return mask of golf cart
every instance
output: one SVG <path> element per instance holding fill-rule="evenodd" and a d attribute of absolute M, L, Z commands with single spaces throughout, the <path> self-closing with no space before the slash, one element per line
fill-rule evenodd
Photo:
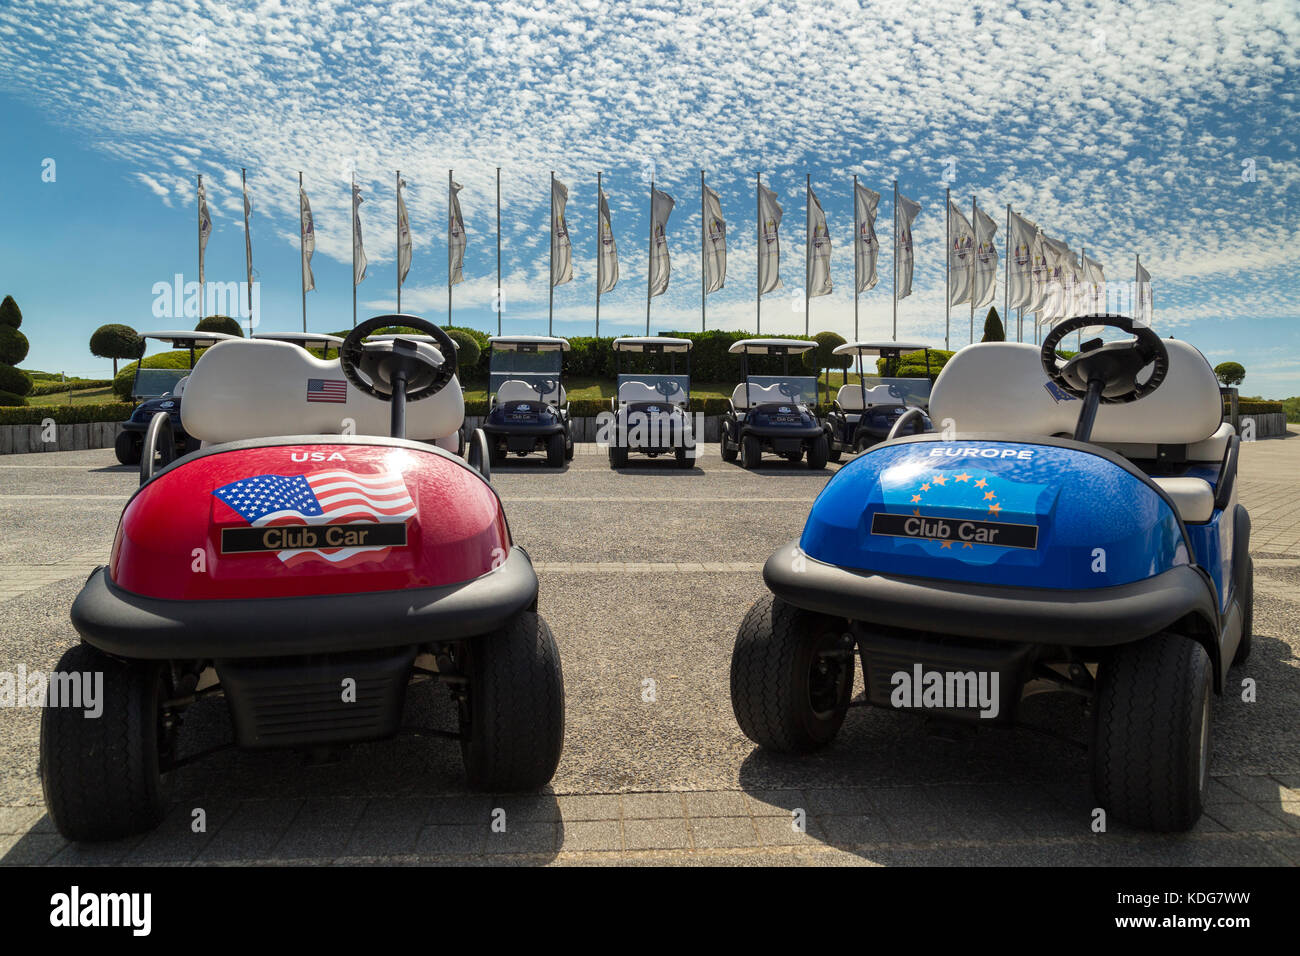
<path fill-rule="evenodd" d="M 116 438 L 114 448 L 117 459 L 123 465 L 137 465 L 141 463 L 144 439 L 151 422 L 159 412 L 166 412 L 170 420 L 169 435 L 172 441 L 168 460 L 177 453 L 184 453 L 197 447 L 197 443 L 188 436 L 183 428 L 181 414 L 181 398 L 200 351 L 223 341 L 240 337 L 216 332 L 172 331 L 141 333 L 140 337 L 146 344 L 150 339 L 166 342 L 174 349 L 189 349 L 189 365 L 187 369 L 142 368 L 144 355 L 137 361 L 131 396 L 138 404 Z"/>
<path fill-rule="evenodd" d="M 40 771 L 47 809 L 58 832 L 75 841 L 114 839 L 151 829 L 165 814 L 167 773 L 205 754 L 181 755 L 184 711 L 202 699 L 224 697 L 238 748 L 295 748 L 319 758 L 342 746 L 398 734 L 408 686 L 438 681 L 447 687 L 459 713 L 456 730 L 420 730 L 459 742 L 470 786 L 489 791 L 535 790 L 550 781 L 560 756 L 565 718 L 559 649 L 537 610 L 538 581 L 527 553 L 513 543 L 501 502 L 484 475 L 454 454 L 408 437 L 451 434 L 464 417 L 454 349 L 445 331 L 413 315 L 384 315 L 363 323 L 346 336 L 338 359 L 325 363 L 295 345 L 265 340 L 221 341 L 203 356 L 192 373 L 183 411 L 185 428 L 205 445 L 152 475 L 125 506 L 107 566 L 94 570 L 71 607 L 72 622 L 82 639 L 59 660 L 51 685 L 69 686 L 94 674 L 101 713 L 48 701 L 41 718 Z M 357 434 L 341 434 L 337 405 L 303 400 L 306 382 L 338 375 L 353 389 L 343 410 L 356 419 Z M 420 329 L 438 345 L 402 339 L 366 343 L 366 333 L 393 323 Z M 357 396 L 389 412 L 380 429 L 375 422 Z"/>
<path fill-rule="evenodd" d="M 742 381 L 734 390 L 720 428 L 720 452 L 724 461 L 733 462 L 739 456 L 742 466 L 749 470 L 758 466 L 762 452 L 781 455 L 788 461 L 797 463 L 806 453 L 809 469 L 824 469 L 829 453 L 828 436 L 815 411 L 818 389 L 817 376 L 793 376 L 789 374 L 789 356 L 802 354 L 817 348 L 817 343 L 793 339 L 755 338 L 735 342 L 728 352 L 741 355 Z M 782 375 L 750 375 L 750 355 L 782 355 Z"/>
<path fill-rule="evenodd" d="M 297 345 L 308 350 L 321 350 L 321 358 L 328 358 L 330 349 L 338 350 L 344 341 L 342 337 L 334 335 L 319 333 L 295 332 L 257 332 L 250 337 L 254 340 L 264 340 L 284 342 Z"/>
<path fill-rule="evenodd" d="M 562 383 L 562 354 L 570 349 L 569 341 L 559 337 L 522 335 L 490 337 L 489 389 L 491 396 L 490 410 L 482 428 L 487 437 L 492 464 L 500 464 L 510 452 L 522 457 L 534 451 L 545 451 L 547 467 L 559 468 L 574 455 L 574 443 L 570 425 L 567 395 Z"/>
<path fill-rule="evenodd" d="M 627 466 L 629 453 L 634 451 L 654 458 L 661 454 L 673 454 L 678 468 L 692 468 L 696 450 L 689 408 L 691 340 L 668 337 L 619 337 L 612 342 L 615 366 L 616 394 L 611 400 L 613 419 L 607 426 L 610 467 L 615 469 Z M 669 356 L 668 373 L 619 372 L 622 353 Z M 676 372 L 676 357 L 680 354 L 685 356 L 686 371 L 683 375 Z"/>
<path fill-rule="evenodd" d="M 1240 439 L 1223 419 L 1217 379 L 1200 351 L 1117 314 L 1065 319 L 1038 346 L 1007 342 L 971 344 L 953 356 L 935 381 L 931 405 L 935 419 L 955 422 L 956 434 L 902 434 L 920 409 L 908 410 L 889 436 L 833 475 L 814 504 L 800 539 L 779 549 L 765 564 L 764 579 L 771 592 L 752 607 L 739 628 L 731 664 L 731 697 L 739 727 L 757 744 L 777 751 L 808 752 L 832 742 L 851 703 L 855 653 L 864 671 L 864 704 L 922 714 L 938 725 L 1011 725 L 1023 696 L 1061 690 L 1082 704 L 1088 723 L 1092 785 L 1101 808 L 1129 825 L 1161 831 L 1188 830 L 1202 813 L 1208 781 L 1211 695 L 1227 691 L 1229 667 L 1246 659 L 1251 645 L 1253 569 L 1249 551 L 1250 518 L 1236 496 Z M 1070 331 L 1105 326 L 1132 336 L 1118 341 L 1092 339 L 1068 362 L 1055 350 Z"/>
<path fill-rule="evenodd" d="M 835 347 L 832 354 L 854 356 L 859 382 L 848 383 L 848 369 L 844 369 L 844 384 L 839 388 L 831 410 L 826 416 L 829 432 L 830 461 L 839 461 L 842 454 L 860 452 L 885 439 L 896 421 L 910 409 L 927 409 L 932 382 L 929 348 L 918 344 L 854 342 Z M 866 373 L 865 362 L 867 357 L 876 356 L 895 361 L 917 352 L 925 352 L 926 378 L 906 378 Z M 929 420 L 923 415 L 909 418 L 909 433 L 916 433 L 930 428 Z"/>

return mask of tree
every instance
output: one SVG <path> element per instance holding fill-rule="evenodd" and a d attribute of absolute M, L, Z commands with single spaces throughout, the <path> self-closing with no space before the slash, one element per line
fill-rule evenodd
<path fill-rule="evenodd" d="M 1005 334 L 1003 325 L 995 307 L 990 307 L 987 314 L 984 327 L 984 332 L 981 342 L 1005 342 Z"/>
<path fill-rule="evenodd" d="M 829 331 L 822 331 L 812 337 L 818 344 L 816 349 L 809 354 L 815 357 L 818 382 L 818 394 L 820 398 L 820 379 L 822 370 L 830 368 L 847 368 L 851 363 L 851 358 L 847 355 L 834 355 L 834 348 L 846 344 L 846 340 L 836 333 Z"/>
<path fill-rule="evenodd" d="M 0 364 L 7 365 L 17 365 L 25 359 L 29 350 L 29 342 L 23 333 L 13 326 L 0 324 Z"/>
<path fill-rule="evenodd" d="M 138 359 L 143 353 L 145 342 L 132 327 L 122 324 L 105 324 L 96 329 L 89 340 L 89 349 L 93 356 L 112 359 L 115 378 L 118 373 L 118 360 Z"/>
<path fill-rule="evenodd" d="M 478 363 L 481 351 L 478 341 L 465 330 L 457 328 L 445 330 L 450 338 L 459 345 L 456 356 L 458 367 L 471 371 Z"/>
<path fill-rule="evenodd" d="M 229 316 L 221 315 L 213 315 L 202 318 L 196 325 L 195 331 L 202 332 L 213 332 L 222 333 L 239 337 L 243 337 L 243 330 L 238 321 Z"/>
<path fill-rule="evenodd" d="M 20 328 L 22 321 L 22 313 L 11 295 L 6 295 L 0 303 L 0 325 L 8 326 L 15 329 Z"/>
<path fill-rule="evenodd" d="M 1236 362 L 1228 361 L 1215 366 L 1214 373 L 1223 386 L 1239 386 L 1244 379 L 1246 372 L 1243 366 Z"/>
<path fill-rule="evenodd" d="M 29 394 L 33 386 L 33 381 L 30 375 L 26 372 L 9 365 L 0 365 L 0 392 L 20 397 Z"/>

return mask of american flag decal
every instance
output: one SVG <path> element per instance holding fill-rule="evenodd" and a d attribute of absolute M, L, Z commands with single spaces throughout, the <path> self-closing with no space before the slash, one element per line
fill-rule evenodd
<path fill-rule="evenodd" d="M 347 403 L 347 385 L 346 380 L 307 379 L 307 402 Z"/>
<path fill-rule="evenodd" d="M 415 505 L 399 473 L 359 474 L 336 469 L 304 475 L 287 476 L 268 474 L 251 476 L 218 488 L 212 493 L 253 527 L 289 525 L 319 525 L 369 521 L 387 523 L 403 523 L 416 514 Z M 373 546 L 287 550 L 276 552 L 281 560 L 289 567 L 311 559 L 323 559 L 340 568 L 367 561 L 384 560 L 391 546 Z"/>

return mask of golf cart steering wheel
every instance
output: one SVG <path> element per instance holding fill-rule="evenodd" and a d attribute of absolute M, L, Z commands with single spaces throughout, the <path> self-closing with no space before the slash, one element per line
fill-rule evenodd
<path fill-rule="evenodd" d="M 392 381 L 398 365 L 402 365 L 406 380 L 405 401 L 415 401 L 432 397 L 448 385 L 457 373 L 456 346 L 445 331 L 430 322 L 413 315 L 390 314 L 371 318 L 352 329 L 338 349 L 341 368 L 346 377 L 359 391 L 384 401 L 391 401 L 393 396 Z M 443 358 L 442 364 L 434 364 L 420 348 L 420 343 L 397 337 L 391 341 L 391 350 L 368 349 L 362 340 L 380 329 L 394 324 L 412 328 L 433 337 Z"/>
<path fill-rule="evenodd" d="M 790 383 L 782 382 L 777 385 L 780 394 L 788 398 L 793 399 L 801 396 L 802 390 L 796 385 Z"/>
<path fill-rule="evenodd" d="M 907 398 L 907 393 L 901 386 L 896 383 L 888 383 L 887 388 L 888 394 L 901 402 Z"/>
<path fill-rule="evenodd" d="M 557 390 L 555 380 L 549 379 L 542 379 L 540 380 L 533 380 L 528 383 L 534 391 L 538 393 L 539 397 L 543 398 L 551 392 Z"/>
<path fill-rule="evenodd" d="M 662 380 L 654 384 L 655 391 L 667 398 L 681 391 L 681 387 L 679 383 L 671 380 Z"/>
<path fill-rule="evenodd" d="M 1160 386 L 1168 373 L 1169 358 L 1166 346 L 1151 328 L 1128 317 L 1115 315 L 1087 315 L 1067 319 L 1054 327 L 1043 342 L 1040 356 L 1043 369 L 1051 381 L 1066 392 L 1080 398 L 1087 397 L 1090 382 L 1100 383 L 1099 403 L 1120 404 L 1136 401 L 1147 396 Z M 1082 343 L 1081 350 L 1074 358 L 1063 361 L 1056 355 L 1056 347 L 1067 334 L 1081 328 L 1091 326 L 1112 327 L 1135 336 L 1135 340 L 1105 343 L 1099 338 Z M 1138 375 L 1153 362 L 1154 367 L 1147 381 L 1141 384 L 1137 382 Z"/>

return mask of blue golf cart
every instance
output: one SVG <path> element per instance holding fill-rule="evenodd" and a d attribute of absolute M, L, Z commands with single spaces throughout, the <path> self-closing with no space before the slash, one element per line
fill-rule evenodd
<path fill-rule="evenodd" d="M 927 409 L 932 382 L 929 348 L 923 345 L 892 342 L 853 342 L 836 347 L 832 354 L 850 356 L 858 377 L 856 384 L 848 382 L 848 367 L 844 371 L 844 383 L 839 389 L 825 420 L 829 428 L 829 456 L 831 461 L 839 461 L 843 453 L 857 453 L 885 439 L 896 421 L 910 409 Z M 865 359 L 879 357 L 896 364 L 902 357 L 923 352 L 927 371 L 924 378 L 879 375 L 874 368 L 868 373 Z M 929 428 L 929 419 L 923 415 L 909 418 L 909 434 Z"/>
<path fill-rule="evenodd" d="M 733 392 L 720 426 L 719 444 L 722 459 L 731 463 L 739 457 L 742 468 L 757 468 L 763 453 L 780 455 L 790 462 L 799 462 L 806 454 L 809 469 L 824 469 L 829 455 L 828 433 L 816 414 L 818 383 L 816 375 L 790 375 L 789 360 L 791 355 L 800 356 L 816 348 L 818 343 L 804 340 L 772 338 L 754 338 L 734 342 L 728 351 L 741 357 L 742 379 Z M 778 375 L 752 374 L 750 356 L 781 356 L 782 372 Z"/>
<path fill-rule="evenodd" d="M 482 429 L 486 436 L 492 464 L 501 464 L 510 453 L 522 457 L 536 451 L 545 452 L 547 467 L 558 468 L 573 458 L 574 451 L 567 397 L 562 378 L 563 353 L 570 350 L 570 342 L 560 337 L 521 335 L 517 336 L 497 336 L 490 339 L 489 385 L 491 405 Z"/>

